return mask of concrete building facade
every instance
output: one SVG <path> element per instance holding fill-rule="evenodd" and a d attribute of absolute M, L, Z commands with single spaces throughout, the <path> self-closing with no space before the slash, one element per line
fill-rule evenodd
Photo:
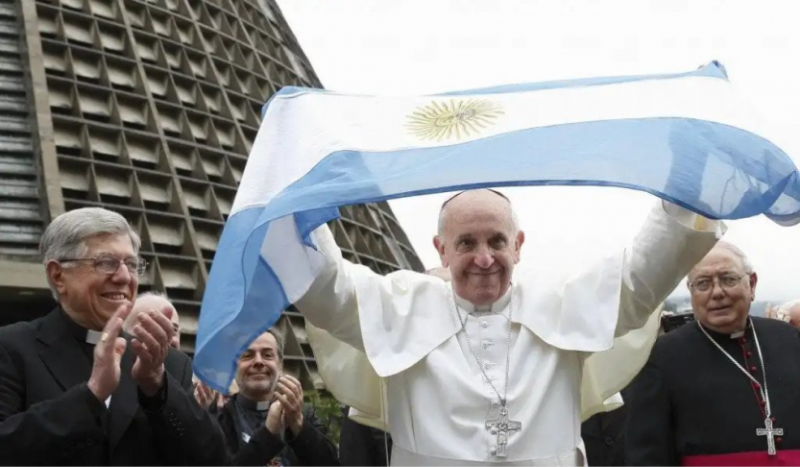
<path fill-rule="evenodd" d="M 53 308 L 37 248 L 41 234 L 50 219 L 65 211 L 87 206 L 102 206 L 123 214 L 143 237 L 142 255 L 150 265 L 140 282 L 140 291 L 164 291 L 180 311 L 185 350 L 192 354 L 200 305 L 219 238 L 260 123 L 260 108 L 275 91 L 287 85 L 320 87 L 320 83 L 273 0 L 0 0 L 0 325 L 40 316 Z M 343 218 L 330 225 L 347 258 L 383 273 L 400 268 L 422 270 L 422 265 L 387 203 L 342 208 Z M 300 314 L 288 311 L 281 324 L 287 334 L 287 364 L 320 385 Z"/>

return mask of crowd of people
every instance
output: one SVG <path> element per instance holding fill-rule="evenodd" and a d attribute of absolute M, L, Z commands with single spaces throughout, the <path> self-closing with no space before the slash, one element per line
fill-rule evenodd
<path fill-rule="evenodd" d="M 64 213 L 51 222 L 41 240 L 41 253 L 56 308 L 45 317 L 0 328 L 0 465 L 387 465 L 464 465 L 505 462 L 529 465 L 800 465 L 800 300 L 769 309 L 765 319 L 749 315 L 759 278 L 744 251 L 720 239 L 726 226 L 660 200 L 630 247 L 597 263 L 576 266 L 565 277 L 548 270 L 515 272 L 524 238 L 508 198 L 490 189 L 455 194 L 442 208 L 435 243 L 444 267 L 425 274 L 401 271 L 385 277 L 345 261 L 326 226 L 312 234 L 328 262 L 310 290 L 295 305 L 318 331 L 333 339 L 314 343 L 321 368 L 338 345 L 350 346 L 362 357 L 338 365 L 366 365 L 364 381 L 345 381 L 334 394 L 354 403 L 344 409 L 340 444 L 335 446 L 313 409 L 305 404 L 302 383 L 283 370 L 284 337 L 276 326 L 259 335 L 238 358 L 235 381 L 228 394 L 217 394 L 193 376 L 191 359 L 180 351 L 180 320 L 168 296 L 152 293 L 137 295 L 139 276 L 145 272 L 138 235 L 121 215 L 101 208 L 85 208 Z M 695 319 L 656 338 L 660 304 L 685 278 Z M 386 406 L 374 423 L 360 424 L 364 394 L 375 389 Z M 611 364 L 592 359 L 609 350 L 618 352 Z M 650 356 L 638 365 L 632 355 Z"/>

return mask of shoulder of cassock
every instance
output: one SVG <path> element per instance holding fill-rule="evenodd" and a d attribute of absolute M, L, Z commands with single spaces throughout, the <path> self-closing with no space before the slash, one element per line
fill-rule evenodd
<path fill-rule="evenodd" d="M 385 429 L 382 402 L 386 398 L 382 379 L 410 368 L 460 330 L 451 285 L 438 278 L 409 271 L 400 271 L 381 277 L 362 266 L 351 265 L 350 273 L 355 282 L 364 347 L 363 352 L 339 341 L 326 332 L 307 323 L 309 339 L 318 361 L 318 368 L 329 390 L 343 403 L 352 407 L 351 418 L 368 425 Z M 515 270 L 511 301 L 513 320 L 526 328 L 547 344 L 566 351 L 597 352 L 608 350 L 613 346 L 620 294 L 623 254 L 621 249 L 617 253 L 601 258 L 578 274 L 570 274 L 562 265 L 539 265 L 531 267 L 519 267 Z M 601 411 L 605 400 L 614 394 L 584 391 L 583 402 L 587 415 Z M 604 375 L 604 371 L 585 372 L 584 387 L 595 387 L 593 373 Z"/>
<path fill-rule="evenodd" d="M 456 312 L 451 285 L 439 279 L 410 271 L 399 271 L 381 278 L 359 266 L 354 272 L 363 340 L 366 354 L 380 376 L 390 376 L 411 367 L 438 346 L 459 331 L 460 325 Z M 510 306 L 513 311 L 513 320 L 525 327 L 549 345 L 566 350 L 596 352 L 612 348 L 621 286 L 622 256 L 621 250 L 618 255 L 602 258 L 603 264 L 592 267 L 577 275 L 571 275 L 557 267 L 518 268 L 515 272 Z"/>

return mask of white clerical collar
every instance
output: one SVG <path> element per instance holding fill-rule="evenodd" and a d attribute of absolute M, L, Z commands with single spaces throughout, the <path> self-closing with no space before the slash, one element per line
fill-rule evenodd
<path fill-rule="evenodd" d="M 458 307 L 470 314 L 478 312 L 479 313 L 498 313 L 503 311 L 509 304 L 511 297 L 511 292 L 513 289 L 513 284 L 508 289 L 505 294 L 492 304 L 477 306 L 470 302 L 460 297 L 453 291 L 456 303 Z"/>
<path fill-rule="evenodd" d="M 96 345 L 100 340 L 102 333 L 98 331 L 92 330 L 87 330 L 86 338 L 86 342 L 93 345 Z"/>
<path fill-rule="evenodd" d="M 265 411 L 269 409 L 270 404 L 269 400 L 256 401 L 249 398 L 239 393 L 237 400 L 243 408 L 250 410 L 261 411 Z"/>

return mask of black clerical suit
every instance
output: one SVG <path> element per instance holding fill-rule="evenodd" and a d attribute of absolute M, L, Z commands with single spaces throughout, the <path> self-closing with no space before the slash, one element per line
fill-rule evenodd
<path fill-rule="evenodd" d="M 290 465 L 295 466 L 317 466 L 340 465 L 336 447 L 326 436 L 324 427 L 312 409 L 304 409 L 302 431 L 296 436 L 287 428 L 282 436 L 273 435 L 265 426 L 268 406 L 258 409 L 255 402 L 248 400 L 239 394 L 231 397 L 218 413 L 218 421 L 224 432 L 227 443 L 228 453 L 227 465 L 240 466 Z"/>
<path fill-rule="evenodd" d="M 345 407 L 342 412 L 343 418 L 340 435 L 339 452 L 340 459 L 343 466 L 386 466 L 390 464 L 386 461 L 391 457 L 392 441 L 391 436 L 386 432 L 357 423 L 348 417 L 349 408 Z"/>
<path fill-rule="evenodd" d="M 121 380 L 110 400 L 110 409 L 92 394 L 87 385 L 93 363 L 93 345 L 86 342 L 87 330 L 75 323 L 59 308 L 45 317 L 0 328 L 0 464 L 22 465 L 35 464 L 68 465 L 220 465 L 225 459 L 224 439 L 214 419 L 196 403 L 191 395 L 191 362 L 187 356 L 171 348 L 165 363 L 164 384 L 155 397 L 149 398 L 140 393 L 130 374 L 136 356 L 129 345 L 121 361 Z"/>
<path fill-rule="evenodd" d="M 766 368 L 768 393 L 775 427 L 784 429 L 784 435 L 776 440 L 777 456 L 767 456 L 767 437 L 757 435 L 756 430 L 765 427 L 765 409 L 757 386 L 715 346 L 706 337 L 696 323 L 691 323 L 658 338 L 647 364 L 631 385 L 629 392 L 625 455 L 629 465 L 797 465 L 800 460 L 800 330 L 778 320 L 752 317 Z M 710 335 L 763 386 L 764 370 L 759 357 L 752 330 L 749 326 L 744 335 L 739 337 L 707 331 Z"/>
<path fill-rule="evenodd" d="M 587 419 L 581 426 L 581 435 L 585 445 L 587 462 L 590 467 L 601 466 L 626 466 L 624 448 L 624 429 L 627 411 L 627 404 L 609 412 L 601 412 Z"/>

